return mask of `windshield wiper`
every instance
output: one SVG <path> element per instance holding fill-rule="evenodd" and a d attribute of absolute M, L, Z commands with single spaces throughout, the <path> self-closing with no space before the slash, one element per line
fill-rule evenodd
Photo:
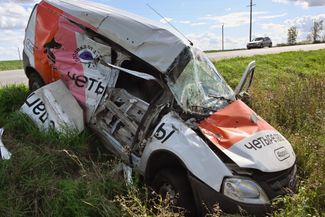
<path fill-rule="evenodd" d="M 197 105 L 193 105 L 188 108 L 193 111 L 194 110 L 196 110 L 195 112 L 200 112 L 201 111 L 198 111 L 199 109 L 203 110 L 201 112 L 205 112 L 203 113 L 208 112 L 215 112 L 215 110 L 209 107 L 206 107 Z"/>
<path fill-rule="evenodd" d="M 226 100 L 228 102 L 232 102 L 233 100 L 234 99 L 229 99 L 223 96 L 212 95 L 210 94 L 207 96 L 220 100 Z"/>

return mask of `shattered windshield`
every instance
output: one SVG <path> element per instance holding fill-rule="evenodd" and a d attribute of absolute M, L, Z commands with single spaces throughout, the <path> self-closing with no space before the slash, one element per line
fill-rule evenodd
<path fill-rule="evenodd" d="M 202 51 L 195 48 L 191 48 L 191 59 L 175 81 L 170 83 L 169 85 L 178 103 L 183 109 L 186 112 L 206 114 L 219 110 L 235 99 L 235 95 L 233 91 L 218 72 L 214 66 Z"/>

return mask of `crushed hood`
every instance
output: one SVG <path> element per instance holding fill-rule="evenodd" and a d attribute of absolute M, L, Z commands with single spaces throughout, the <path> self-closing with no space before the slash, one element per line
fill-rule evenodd
<path fill-rule="evenodd" d="M 282 135 L 240 100 L 237 100 L 223 109 L 215 113 L 198 124 L 199 128 L 204 135 L 239 166 L 243 168 L 251 168 L 260 170 L 264 172 L 274 172 L 283 170 L 289 168 L 294 164 L 296 157 L 291 145 Z"/>

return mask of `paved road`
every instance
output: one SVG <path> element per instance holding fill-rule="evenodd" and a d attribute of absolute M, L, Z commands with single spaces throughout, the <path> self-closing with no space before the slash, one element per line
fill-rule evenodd
<path fill-rule="evenodd" d="M 306 51 L 311 50 L 325 49 L 325 44 L 314 44 L 312 45 L 302 45 L 286 47 L 277 47 L 271 48 L 257 49 L 247 50 L 229 51 L 214 53 L 210 53 L 209 52 L 208 57 L 214 60 L 226 59 L 229 58 L 242 56 L 246 56 L 261 55 L 278 53 L 292 51 L 297 51 L 302 50 Z M 24 73 L 23 70 L 14 70 L 10 71 L 0 71 L 0 86 L 4 86 L 9 84 L 18 83 L 23 83 L 27 84 L 28 82 L 27 78 Z"/>
<path fill-rule="evenodd" d="M 218 60 L 236 57 L 240 57 L 258 55 L 272 54 L 285 52 L 292 51 L 297 51 L 301 50 L 305 51 L 314 50 L 325 49 L 325 43 L 321 44 L 303 45 L 292 46 L 282 47 L 265 48 L 261 49 L 241 50 L 233 51 L 229 51 L 214 53 L 209 53 L 208 56 L 209 58 L 214 60 Z"/>
<path fill-rule="evenodd" d="M 23 70 L 12 70 L 10 71 L 0 71 L 0 87 L 3 86 L 10 84 L 16 84 L 23 83 L 27 85 L 28 83 L 28 81 L 26 75 L 25 75 Z"/>

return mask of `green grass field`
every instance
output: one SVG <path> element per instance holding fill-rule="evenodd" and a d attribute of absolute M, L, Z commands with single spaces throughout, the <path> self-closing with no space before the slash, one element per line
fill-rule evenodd
<path fill-rule="evenodd" d="M 10 61 L 0 61 L 0 71 L 11 70 L 20 69 L 24 68 L 23 67 L 22 61 L 16 60 L 12 60 Z"/>
<path fill-rule="evenodd" d="M 0 161 L 0 202 L 1 216 L 136 216 L 176 216 L 163 207 L 163 202 L 158 202 L 156 212 L 149 208 L 151 203 L 136 176 L 134 186 L 125 186 L 117 174 L 112 173 L 112 169 L 118 162 L 102 146 L 93 134 L 87 130 L 81 135 L 77 135 L 73 132 L 63 135 L 53 132 L 40 132 L 31 122 L 28 118 L 18 112 L 27 95 L 28 91 L 25 86 L 10 86 L 0 90 L 0 126 L 5 128 L 4 143 L 12 153 L 12 159 L 8 161 Z M 286 136 L 293 145 L 297 156 L 299 180 L 298 190 L 296 194 L 278 199 L 273 202 L 280 208 L 272 215 L 277 216 L 325 216 L 325 102 L 325 50 L 306 52 L 293 52 L 280 54 L 223 60 L 216 63 L 219 70 L 232 87 L 236 86 L 247 64 L 252 60 L 257 60 L 257 67 L 254 82 L 251 91 L 253 109 Z"/>

